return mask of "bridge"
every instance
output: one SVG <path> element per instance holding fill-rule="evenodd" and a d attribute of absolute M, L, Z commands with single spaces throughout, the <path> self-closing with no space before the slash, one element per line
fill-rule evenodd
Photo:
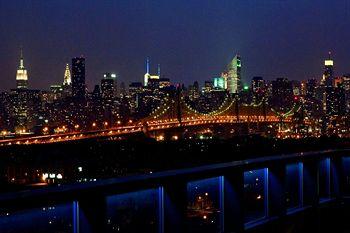
<path fill-rule="evenodd" d="M 348 198 L 350 193 L 349 179 L 350 175 L 350 150 L 329 150 L 313 152 L 279 155 L 171 171 L 120 178 L 115 178 L 93 182 L 60 186 L 0 195 L 0 233 L 15 232 L 72 232 L 76 233 L 123 232 L 156 232 L 160 233 L 197 232 L 277 232 L 343 232 L 348 220 L 346 212 L 349 208 Z"/>
<path fill-rule="evenodd" d="M 146 117 L 135 122 L 122 126 L 118 125 L 102 129 L 93 129 L 86 131 L 75 131 L 67 133 L 45 135 L 4 139 L 0 141 L 0 146 L 19 144 L 31 144 L 50 143 L 79 140 L 93 138 L 108 137 L 114 139 L 121 139 L 137 133 L 144 133 L 155 138 L 161 132 L 173 130 L 182 130 L 197 127 L 203 127 L 213 125 L 245 125 L 249 128 L 254 123 L 259 129 L 259 125 L 276 123 L 279 124 L 288 124 L 292 123 L 292 116 L 297 112 L 303 111 L 299 104 L 295 103 L 287 112 L 282 113 L 268 107 L 267 101 L 263 99 L 261 102 L 254 104 L 241 104 L 238 98 L 227 95 L 221 105 L 216 109 L 210 112 L 200 112 L 193 107 L 186 101 L 185 97 L 180 94 L 173 96 L 167 95 L 164 99 L 162 105 L 156 108 Z M 304 120 L 304 124 L 309 124 L 308 120 Z M 177 134 L 175 137 L 179 137 Z"/>

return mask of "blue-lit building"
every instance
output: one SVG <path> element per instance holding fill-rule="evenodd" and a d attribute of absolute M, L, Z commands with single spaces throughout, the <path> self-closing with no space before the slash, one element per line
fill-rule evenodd
<path fill-rule="evenodd" d="M 215 77 L 213 78 L 213 82 L 214 88 L 219 89 L 226 89 L 227 87 L 226 88 L 225 78 L 220 76 L 221 77 Z"/>

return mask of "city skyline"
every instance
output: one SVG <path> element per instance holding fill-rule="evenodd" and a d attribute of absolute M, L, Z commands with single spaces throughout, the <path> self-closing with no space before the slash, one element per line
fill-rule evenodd
<path fill-rule="evenodd" d="M 151 73 L 155 74 L 159 78 L 160 67 L 160 63 L 156 64 L 152 69 L 150 63 L 150 58 L 151 57 L 147 56 L 144 61 L 144 73 L 139 75 L 141 76 L 136 79 L 132 80 L 126 80 L 121 77 L 120 76 L 119 72 L 112 71 L 116 76 L 119 83 L 124 83 L 127 85 L 136 82 L 144 83 L 145 81 L 143 75 Z M 72 69 L 70 62 L 71 58 L 64 64 L 59 80 L 51 83 L 46 87 L 40 88 L 33 87 L 30 83 L 32 81 L 30 73 L 30 68 L 25 67 L 27 72 L 29 73 L 27 79 L 28 84 L 28 88 L 32 89 L 49 90 L 50 86 L 58 84 L 65 83 L 67 73 Z M 226 69 L 228 68 L 224 68 L 216 74 L 211 76 L 207 79 L 202 80 L 194 79 L 193 82 L 188 82 L 179 80 L 179 82 L 173 82 L 173 84 L 181 84 L 190 85 L 194 82 L 199 82 L 200 86 L 204 86 L 207 81 L 215 82 L 216 77 L 225 76 Z M 320 82 L 322 79 L 322 72 L 318 72 L 321 73 L 317 76 L 311 76 L 306 79 L 291 79 L 287 76 L 279 76 L 263 77 L 263 78 L 268 81 L 272 81 L 278 78 L 286 78 L 290 80 L 305 81 L 311 79 L 315 79 Z M 101 74 L 96 78 L 92 80 L 96 81 L 94 84 L 87 76 L 86 83 L 86 87 L 88 91 L 92 91 L 94 86 L 100 82 L 104 78 L 105 72 Z M 337 62 L 334 58 L 333 51 L 328 51 L 321 62 L 319 71 L 321 70 L 323 62 L 328 59 L 332 60 L 334 63 L 334 67 L 337 68 Z M 255 77 L 262 77 L 262 75 L 257 75 L 252 77 L 246 78 L 243 77 L 241 85 L 244 86 L 249 86 L 252 81 Z M 17 70 L 18 68 L 18 64 L 22 65 L 24 57 L 23 53 L 23 49 L 24 48 L 20 47 L 20 55 L 17 62 Z M 335 77 L 340 77 L 343 75 L 348 75 L 350 71 L 341 73 L 337 72 L 333 73 Z M 7 89 L 0 89 L 0 91 L 4 91 L 12 89 L 16 87 L 16 83 Z M 238 55 L 240 58 L 240 54 L 235 54 L 231 60 L 235 60 Z M 82 55 L 78 56 L 74 56 L 77 58 L 81 56 L 85 61 L 86 57 Z M 245 62 L 243 59 L 243 73 L 244 71 Z M 169 76 L 167 74 L 163 76 L 168 79 Z M 13 79 L 16 80 L 16 73 Z M 232 61 L 227 62 L 231 63 Z"/>
<path fill-rule="evenodd" d="M 120 73 L 120 80 L 129 83 L 133 81 L 142 81 L 144 73 L 144 61 L 147 56 L 151 57 L 154 64 L 162 64 L 162 74 L 173 81 L 189 84 L 196 80 L 202 83 L 219 74 L 236 53 L 242 56 L 243 64 L 242 79 L 246 84 L 255 76 L 261 76 L 268 80 L 272 80 L 278 77 L 286 77 L 291 80 L 299 80 L 322 77 L 321 67 L 328 51 L 332 50 L 335 63 L 335 74 L 340 75 L 348 72 L 347 57 L 348 45 L 344 43 L 350 34 L 344 30 L 349 18 L 347 13 L 348 3 L 327 3 L 321 1 L 318 9 L 312 9 L 313 3 L 305 4 L 299 8 L 291 5 L 298 4 L 287 2 L 279 3 L 274 1 L 239 3 L 235 4 L 225 1 L 218 3 L 203 2 L 201 9 L 191 9 L 196 2 L 186 4 L 158 3 L 132 1 L 127 3 L 118 2 L 99 4 L 89 1 L 83 4 L 63 2 L 54 8 L 49 4 L 23 3 L 15 0 L 10 3 L 0 3 L 1 17 L 7 18 L 0 23 L 2 29 L 0 33 L 3 40 L 0 46 L 0 65 L 2 83 L 0 90 L 8 90 L 15 87 L 15 73 L 18 65 L 19 49 L 22 45 L 29 76 L 29 87 L 37 89 L 48 89 L 50 85 L 61 82 L 64 72 L 65 65 L 71 58 L 83 54 L 87 61 L 86 78 L 89 89 L 93 89 L 94 84 L 98 83 L 106 71 Z M 49 17 L 49 13 L 55 16 L 63 7 L 66 11 L 65 17 Z M 278 23 L 274 20 L 286 18 L 293 13 L 299 13 L 287 20 Z M 122 9 L 134 8 L 134 11 L 123 14 Z M 193 10 L 193 15 L 185 16 L 179 13 L 187 13 Z M 244 14 L 253 15 L 257 13 L 255 17 L 244 18 Z M 13 15 L 13 10 L 20 4 L 17 12 Z M 72 14 L 80 7 L 78 16 Z M 191 33 L 191 37 L 184 39 L 186 33 Z M 229 31 L 232 26 L 238 31 L 234 32 Z M 152 66 L 152 73 L 156 73 L 156 67 Z M 212 21 L 205 19 L 215 15 Z M 32 10 L 37 17 L 33 19 Z M 240 24 L 232 23 L 238 19 Z M 308 12 L 308 16 L 301 15 Z M 169 11 L 174 8 L 174 13 Z M 254 32 L 249 32 L 252 27 Z M 315 42 L 314 38 L 320 39 Z M 173 35 L 170 39 L 169 33 Z"/>
<path fill-rule="evenodd" d="M 350 54 L 350 0 L 329 1 L 281 0 L 162 0 L 59 0 L 0 0 L 0 233 L 38 233 L 51 232 L 98 233 L 102 232 L 215 233 L 243 232 L 258 233 L 350 232 L 347 213 L 350 208 Z"/>

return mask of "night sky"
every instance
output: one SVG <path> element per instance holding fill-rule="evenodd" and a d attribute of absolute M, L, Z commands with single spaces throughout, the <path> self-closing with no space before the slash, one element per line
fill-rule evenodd
<path fill-rule="evenodd" d="M 121 0 L 117 1 L 97 0 L 32 0 L 0 0 L 0 90 L 6 90 L 15 87 L 15 73 L 18 65 L 19 49 L 22 44 L 24 48 L 25 65 L 28 70 L 30 88 L 48 89 L 49 85 L 62 82 L 66 62 L 70 63 L 72 57 L 84 55 L 86 59 L 87 84 L 90 90 L 101 79 L 104 72 L 113 71 L 120 74 L 120 80 L 125 82 L 142 81 L 144 72 L 144 63 L 146 55 L 151 58 L 152 71 L 156 73 L 156 63 L 162 63 L 162 73 L 175 82 L 183 82 L 188 84 L 198 79 L 201 83 L 220 73 L 236 53 L 241 54 L 243 66 L 243 79 L 245 83 L 255 76 L 262 76 L 267 79 L 273 79 L 281 76 L 299 80 L 312 77 L 319 78 L 322 73 L 322 60 L 326 57 L 329 50 L 333 51 L 337 74 L 350 73 L 350 1 L 346 0 L 227 0 L 162 0 L 145 1 Z"/>

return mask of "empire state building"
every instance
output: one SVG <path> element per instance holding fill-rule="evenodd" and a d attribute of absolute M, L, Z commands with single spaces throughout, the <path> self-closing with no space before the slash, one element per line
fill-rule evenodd
<path fill-rule="evenodd" d="M 21 89 L 25 89 L 28 88 L 28 76 L 27 71 L 24 66 L 24 62 L 22 49 L 21 48 L 20 62 L 19 66 L 17 70 L 16 78 L 17 88 Z"/>

